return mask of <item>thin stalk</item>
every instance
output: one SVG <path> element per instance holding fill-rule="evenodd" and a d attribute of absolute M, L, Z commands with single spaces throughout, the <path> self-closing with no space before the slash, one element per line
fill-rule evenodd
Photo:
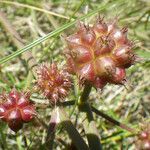
<path fill-rule="evenodd" d="M 99 110 L 98 111 L 95 107 L 91 106 L 92 112 L 96 113 L 97 115 L 102 117 L 103 118 L 104 118 L 115 125 L 118 126 L 123 129 L 132 133 L 132 134 L 137 132 L 132 128 L 120 122 L 109 116 L 103 112 Z M 75 104 L 75 101 L 73 100 L 71 101 L 66 101 L 60 104 L 65 107 L 66 106 L 70 106 Z"/>
<path fill-rule="evenodd" d="M 87 117 L 83 123 L 84 128 L 88 141 L 88 145 L 89 143 L 90 150 L 100 150 L 102 149 L 100 141 L 100 137 L 94 121 L 93 115 L 92 112 L 90 104 L 89 106 L 88 98 L 91 91 L 92 87 L 91 85 L 87 83 L 84 88 L 83 92 L 80 99 L 78 103 L 78 107 L 80 112 L 84 114 L 82 115 Z"/>
<path fill-rule="evenodd" d="M 48 127 L 46 141 L 45 143 L 47 148 L 50 150 L 54 149 L 53 148 L 53 146 L 55 135 L 56 129 L 59 122 L 59 115 L 57 109 L 53 109 L 52 114 L 51 112 L 51 117 Z"/>
<path fill-rule="evenodd" d="M 69 101 L 65 101 L 61 103 L 57 104 L 64 107 L 67 106 L 71 106 L 75 104 L 77 102 L 75 100 L 71 100 Z"/>
<path fill-rule="evenodd" d="M 103 117 L 104 118 L 115 125 L 119 126 L 119 127 L 128 131 L 132 133 L 136 133 L 136 131 L 132 128 L 131 128 L 128 126 L 122 123 L 121 123 L 118 121 L 114 119 L 106 114 L 99 110 L 98 110 L 92 106 L 92 111 L 98 115 L 99 116 Z"/>

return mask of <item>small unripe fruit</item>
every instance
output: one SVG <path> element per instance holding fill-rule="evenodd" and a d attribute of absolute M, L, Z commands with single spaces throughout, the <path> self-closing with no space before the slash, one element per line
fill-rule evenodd
<path fill-rule="evenodd" d="M 108 30 L 108 34 L 111 34 L 114 30 L 118 28 L 117 25 L 117 23 L 118 19 L 116 18 L 114 18 L 113 21 L 108 22 L 107 24 Z"/>
<path fill-rule="evenodd" d="M 116 61 L 116 65 L 119 65 L 117 66 L 127 68 L 130 67 L 132 65 L 135 59 L 135 57 L 130 47 L 125 45 L 122 46 L 118 48 L 114 51 L 114 58 Z"/>
<path fill-rule="evenodd" d="M 88 45 L 92 45 L 94 42 L 96 38 L 96 36 L 93 30 L 88 29 L 84 32 L 80 35 L 80 36 L 82 43 Z"/>
<path fill-rule="evenodd" d="M 25 122 L 31 122 L 29 121 L 33 119 L 33 115 L 35 115 L 34 112 L 34 107 L 32 105 L 28 105 L 26 106 L 21 110 L 22 120 Z"/>
<path fill-rule="evenodd" d="M 124 83 L 126 80 L 126 74 L 125 69 L 120 68 L 116 68 L 116 70 L 115 74 L 113 74 L 112 78 L 110 80 L 111 83 L 118 84 L 124 84 Z"/>
<path fill-rule="evenodd" d="M 9 93 L 9 97 L 11 101 L 18 101 L 20 97 L 20 93 L 15 90 L 13 90 Z"/>
<path fill-rule="evenodd" d="M 19 109 L 17 108 L 12 110 L 11 110 L 7 113 L 6 118 L 7 118 L 7 122 L 16 122 L 14 121 L 18 122 L 22 122 L 22 117 Z"/>
<path fill-rule="evenodd" d="M 127 37 L 125 33 L 124 33 L 120 30 L 119 29 L 115 29 L 110 35 L 114 40 L 118 46 L 119 45 L 126 44 L 127 40 Z"/>
<path fill-rule="evenodd" d="M 100 34 L 104 34 L 108 32 L 108 28 L 107 24 L 103 21 L 103 17 L 102 19 L 100 18 L 99 18 L 94 26 L 94 30 Z"/>
<path fill-rule="evenodd" d="M 102 78 L 98 77 L 93 81 L 93 85 L 94 84 L 96 88 L 100 88 L 101 89 L 107 84 L 107 80 L 106 79 L 101 77 Z"/>
<path fill-rule="evenodd" d="M 76 60 L 77 63 L 84 63 L 90 61 L 92 59 L 92 55 L 89 48 L 86 47 L 81 45 L 80 47 L 80 45 L 75 47 L 74 47 L 72 51 L 71 52 L 72 57 Z"/>
<path fill-rule="evenodd" d="M 66 40 L 68 44 L 69 47 L 72 48 L 76 46 L 76 45 L 80 45 L 81 43 L 80 36 L 77 34 L 70 36 L 66 38 Z"/>
<path fill-rule="evenodd" d="M 80 78 L 85 78 L 87 80 L 94 80 L 95 75 L 94 72 L 94 64 L 90 63 L 86 63 L 85 65 L 79 67 L 78 70 L 79 68 L 78 72 L 78 76 L 82 77 Z M 82 75 L 82 76 L 79 75 L 83 74 Z"/>
<path fill-rule="evenodd" d="M 9 96 L 7 100 L 4 104 L 3 104 L 6 109 L 9 109 L 15 106 L 16 102 L 16 101 L 13 97 L 12 100 Z"/>
<path fill-rule="evenodd" d="M 103 57 L 98 59 L 97 59 L 95 63 L 96 64 L 97 72 L 98 76 L 107 77 L 108 77 L 108 78 L 112 76 L 112 75 L 115 71 L 116 68 L 115 65 L 114 61 L 110 58 L 112 57 Z"/>

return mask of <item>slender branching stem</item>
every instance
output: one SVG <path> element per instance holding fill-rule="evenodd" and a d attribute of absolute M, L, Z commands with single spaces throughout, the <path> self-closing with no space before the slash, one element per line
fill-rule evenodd
<path fill-rule="evenodd" d="M 95 107 L 91 106 L 92 112 L 93 112 L 99 116 L 100 116 L 110 122 L 117 126 L 118 126 L 123 129 L 132 133 L 136 133 L 135 129 L 134 129 L 130 127 L 125 124 L 122 123 L 115 119 L 111 117 L 105 113 L 101 111 L 96 109 Z M 75 101 L 73 100 L 71 101 L 67 101 L 62 103 L 61 105 L 64 106 L 70 106 L 75 104 Z"/>
<path fill-rule="evenodd" d="M 121 123 L 118 121 L 109 116 L 101 111 L 96 109 L 96 108 L 92 106 L 92 111 L 103 118 L 104 118 L 115 125 L 119 126 L 119 127 L 128 131 L 132 133 L 136 133 L 136 131 L 132 128 L 131 128 L 128 126 L 122 123 Z"/>
<path fill-rule="evenodd" d="M 91 84 L 87 83 L 86 83 L 82 94 L 80 98 L 78 103 L 79 111 L 83 113 L 83 117 L 84 115 L 87 119 L 86 118 L 84 122 L 83 123 L 84 129 L 87 137 L 90 150 L 101 150 L 102 148 L 101 146 L 99 133 L 96 127 L 93 116 L 90 104 L 89 105 L 88 98 L 92 88 Z"/>

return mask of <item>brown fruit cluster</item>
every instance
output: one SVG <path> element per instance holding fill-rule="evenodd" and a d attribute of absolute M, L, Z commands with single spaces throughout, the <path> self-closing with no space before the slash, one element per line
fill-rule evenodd
<path fill-rule="evenodd" d="M 135 55 L 133 51 L 132 52 L 133 45 L 131 41 L 127 38 L 127 28 L 124 28 L 120 29 L 116 24 L 116 20 L 113 22 L 108 23 L 104 22 L 104 20 L 100 18 L 98 18 L 97 22 L 92 26 L 87 26 L 81 23 L 79 23 L 79 27 L 77 32 L 74 34 L 66 38 L 66 40 L 68 44 L 68 48 L 66 52 L 66 55 L 68 64 L 68 68 L 69 72 L 74 73 L 76 73 L 82 81 L 87 81 L 91 83 L 97 88 L 103 88 L 107 83 L 120 84 L 124 84 L 126 74 L 125 73 L 125 69 L 129 67 L 134 63 L 135 59 Z"/>
<path fill-rule="evenodd" d="M 37 71 L 38 76 L 37 83 L 37 88 L 42 91 L 44 96 L 50 100 L 51 104 L 55 104 L 60 101 L 65 97 L 68 95 L 68 91 L 70 90 L 72 84 L 70 78 L 69 74 L 65 71 L 64 70 L 60 71 L 58 69 L 56 64 L 54 63 L 52 64 L 44 63 L 40 65 Z"/>
<path fill-rule="evenodd" d="M 3 121 L 7 122 L 9 127 L 14 131 L 16 132 L 22 128 L 24 122 L 25 123 L 30 122 L 33 118 L 35 114 L 35 109 L 34 107 L 29 100 L 30 96 L 29 93 L 21 93 L 15 90 L 13 90 L 7 95 L 3 95 L 2 94 L 1 99 L 5 100 L 4 102 L 0 104 L 0 117 Z"/>

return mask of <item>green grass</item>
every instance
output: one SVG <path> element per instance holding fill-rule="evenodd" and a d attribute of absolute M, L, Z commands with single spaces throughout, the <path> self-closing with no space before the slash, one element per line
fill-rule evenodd
<path fill-rule="evenodd" d="M 135 52 L 144 59 L 130 68 L 127 72 L 128 79 L 133 88 L 129 91 L 121 86 L 113 85 L 108 85 L 100 92 L 93 89 L 90 98 L 90 102 L 98 109 L 104 112 L 110 116 L 136 129 L 139 129 L 140 123 L 147 121 L 150 116 L 149 99 L 150 84 L 149 80 L 150 68 L 150 48 L 150 2 L 141 0 L 106 0 L 101 1 L 97 0 L 84 0 L 80 1 L 70 0 L 54 0 L 48 1 L 40 0 L 36 1 L 30 0 L 13 0 L 11 5 L 0 1 L 0 9 L 5 12 L 7 16 L 26 44 L 23 48 L 17 49 L 3 27 L 0 23 L 0 71 L 0 92 L 4 91 L 9 92 L 11 88 L 15 87 L 19 90 L 25 90 L 23 89 L 33 90 L 32 88 L 34 81 L 25 62 L 21 59 L 20 55 L 27 51 L 31 51 L 38 62 L 48 62 L 55 61 L 59 63 L 59 67 L 62 67 L 65 63 L 64 57 L 62 53 L 65 48 L 65 42 L 59 37 L 64 34 L 69 35 L 75 30 L 76 21 L 81 20 L 87 22 L 92 23 L 98 13 L 107 20 L 118 16 L 120 26 L 128 26 L 129 32 L 129 38 L 134 40 L 136 45 Z M 44 143 L 46 135 L 46 130 L 40 125 L 38 121 L 34 120 L 31 124 L 26 124 L 22 130 L 16 135 L 8 128 L 6 124 L 0 121 L 0 149 L 5 150 L 17 149 L 18 150 L 36 150 L 45 149 Z M 120 150 L 123 146 L 123 150 L 129 149 L 130 150 L 135 149 L 134 144 L 130 143 L 136 138 L 128 132 L 111 124 L 103 118 L 94 115 L 97 127 L 102 139 L 103 149 L 106 150 L 110 149 L 115 150 Z M 33 92 L 32 99 L 36 104 L 38 113 L 43 121 L 48 124 L 50 118 L 52 107 L 48 105 L 46 100 L 40 95 Z M 67 145 L 70 141 L 66 132 L 59 127 L 54 145 L 54 149 L 64 149 L 63 145 L 60 141 L 61 138 Z M 19 7 L 12 3 L 14 2 L 18 2 L 26 5 L 40 8 L 44 10 L 49 9 L 50 11 L 71 19 L 67 19 L 57 16 L 53 16 L 48 13 L 36 10 L 31 7 Z M 67 114 L 71 116 L 71 120 L 75 123 L 78 113 L 77 107 L 69 106 L 65 108 Z M 67 99 L 68 100 L 72 100 L 78 97 L 74 94 L 82 92 L 77 84 Z M 82 135 L 81 125 L 84 119 L 81 115 L 76 127 Z M 75 83 L 79 82 L 75 77 Z"/>

